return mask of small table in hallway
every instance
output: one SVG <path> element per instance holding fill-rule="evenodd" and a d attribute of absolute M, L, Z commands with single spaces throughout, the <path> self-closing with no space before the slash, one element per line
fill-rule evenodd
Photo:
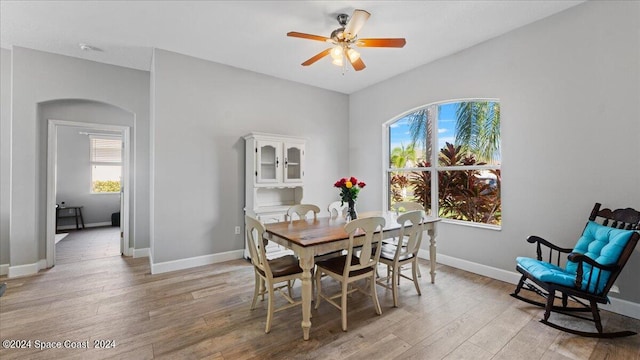
<path fill-rule="evenodd" d="M 58 233 L 58 220 L 61 218 L 67 218 L 74 217 L 75 219 L 76 229 L 80 229 L 79 225 L 81 225 L 84 230 L 85 226 L 82 214 L 82 210 L 83 206 L 67 206 L 63 208 L 59 207 L 56 208 L 56 233 Z"/>

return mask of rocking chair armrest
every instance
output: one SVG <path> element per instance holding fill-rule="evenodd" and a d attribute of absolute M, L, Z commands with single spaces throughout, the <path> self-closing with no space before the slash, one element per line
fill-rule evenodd
<path fill-rule="evenodd" d="M 610 265 L 604 265 L 597 262 L 591 258 L 582 254 L 573 252 L 568 255 L 568 260 L 579 263 L 578 267 L 582 267 L 582 262 L 586 263 L 603 271 L 613 271 L 617 270 L 618 266 L 614 264 Z"/>
<path fill-rule="evenodd" d="M 612 265 L 604 265 L 597 262 L 591 258 L 582 254 L 573 252 L 568 256 L 568 260 L 578 263 L 576 274 L 575 283 L 575 288 L 582 288 L 583 284 L 583 273 L 584 275 L 583 263 L 586 263 L 599 270 L 597 278 L 593 281 L 591 277 L 587 280 L 586 288 L 589 289 L 593 286 L 598 286 L 600 279 L 600 274 L 604 271 L 610 271 L 612 272 L 618 269 L 618 266 L 614 264 Z M 593 275 L 593 271 L 592 269 L 591 275 Z"/>
<path fill-rule="evenodd" d="M 574 250 L 573 249 L 558 247 L 560 246 L 555 245 L 548 241 L 540 237 L 535 235 L 532 235 L 527 238 L 527 242 L 532 243 L 536 243 L 541 244 L 550 248 L 557 251 L 564 253 L 570 253 Z"/>

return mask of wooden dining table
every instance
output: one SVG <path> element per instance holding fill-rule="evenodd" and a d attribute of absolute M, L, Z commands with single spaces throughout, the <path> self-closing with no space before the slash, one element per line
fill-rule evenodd
<path fill-rule="evenodd" d="M 347 222 L 342 216 L 334 218 L 324 218 L 297 220 L 292 222 L 284 222 L 265 224 L 266 229 L 265 238 L 294 251 L 299 259 L 300 266 L 303 270 L 302 277 L 302 327 L 304 340 L 308 340 L 311 326 L 312 278 L 312 270 L 315 264 L 314 257 L 320 255 L 343 249 L 348 246 L 349 235 L 345 232 L 344 227 Z M 422 225 L 429 236 L 430 269 L 431 283 L 435 282 L 437 222 L 441 219 L 434 217 L 425 217 Z M 358 214 L 359 218 L 377 216 L 385 217 L 386 224 L 382 231 L 382 239 L 394 238 L 398 236 L 400 231 L 400 225 L 397 221 L 398 214 L 390 211 L 384 212 L 366 212 Z M 365 237 L 355 237 L 355 244 L 360 245 Z"/>

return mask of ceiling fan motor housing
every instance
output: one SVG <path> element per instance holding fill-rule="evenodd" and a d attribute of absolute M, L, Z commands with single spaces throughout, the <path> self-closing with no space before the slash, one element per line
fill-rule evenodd
<path fill-rule="evenodd" d="M 341 27 L 331 32 L 330 38 L 335 41 L 333 42 L 339 43 L 345 40 L 344 37 L 344 33 L 345 27 L 348 22 L 349 18 L 349 15 L 345 14 L 338 14 L 337 19 Z"/>
<path fill-rule="evenodd" d="M 337 15 L 337 20 L 341 26 L 342 27 L 344 28 L 348 22 L 349 16 L 350 15 L 344 14 L 341 14 Z"/>
<path fill-rule="evenodd" d="M 331 33 L 330 37 L 333 41 L 337 43 L 343 41 L 344 39 L 344 34 L 343 36 L 344 30 L 346 28 L 342 27 L 335 30 Z"/>

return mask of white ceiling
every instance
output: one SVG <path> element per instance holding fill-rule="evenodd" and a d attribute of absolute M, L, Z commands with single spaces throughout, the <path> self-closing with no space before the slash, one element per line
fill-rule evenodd
<path fill-rule="evenodd" d="M 438 1 L 46 1 L 13 1 L 1 0 L 0 5 L 0 47 L 19 46 L 143 70 L 149 70 L 153 48 L 159 48 L 327 89 L 349 94 L 411 69 L 459 51 L 583 2 L 558 0 Z M 340 13 L 351 14 L 354 9 L 365 9 L 372 15 L 359 34 L 361 38 L 404 37 L 408 41 L 403 49 L 359 48 L 367 68 L 357 73 L 350 68 L 343 74 L 341 68 L 332 65 L 328 56 L 309 67 L 301 67 L 302 62 L 329 46 L 321 42 L 287 37 L 286 32 L 295 31 L 326 36 L 339 27 L 335 17 Z M 87 43 L 100 51 L 82 51 L 78 43 Z"/>

